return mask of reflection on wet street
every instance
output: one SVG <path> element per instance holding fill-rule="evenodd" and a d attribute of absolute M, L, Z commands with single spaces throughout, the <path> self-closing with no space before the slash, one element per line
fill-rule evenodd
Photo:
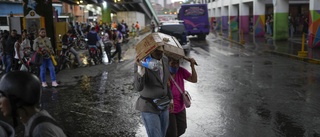
<path fill-rule="evenodd" d="M 320 136 L 320 118 L 318 114 L 320 113 L 320 95 L 318 93 L 320 86 L 320 68 L 316 65 L 310 64 L 284 57 L 274 55 L 263 52 L 266 49 L 282 50 L 279 45 L 273 46 L 267 44 L 275 42 L 264 41 L 259 45 L 238 46 L 234 44 L 211 35 L 206 41 L 193 41 L 192 50 L 190 56 L 195 58 L 199 65 L 196 68 L 198 75 L 198 84 L 193 84 L 186 82 L 186 88 L 192 96 L 192 106 L 187 110 L 188 128 L 184 137 L 192 137 L 197 136 L 201 137 L 218 136 L 229 137 L 258 136 L 272 137 L 303 136 Z M 287 52 L 296 52 L 294 45 L 290 48 L 285 48 Z M 182 65 L 190 70 L 190 65 L 186 62 Z"/>
<path fill-rule="evenodd" d="M 131 79 L 123 78 L 120 76 L 110 76 L 114 79 L 109 80 L 109 72 L 103 72 L 100 76 L 94 77 L 83 76 L 77 85 L 68 87 L 63 89 L 56 88 L 45 89 L 43 95 L 41 103 L 42 107 L 50 112 L 52 112 L 54 117 L 77 137 L 100 136 L 135 136 L 138 129 L 137 125 L 140 124 L 139 114 L 134 110 L 133 103 L 136 99 L 134 96 L 135 93 L 131 91 Z"/>

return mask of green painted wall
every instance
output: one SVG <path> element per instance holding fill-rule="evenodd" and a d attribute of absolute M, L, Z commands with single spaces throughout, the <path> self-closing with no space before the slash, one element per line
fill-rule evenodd
<path fill-rule="evenodd" d="M 111 23 L 111 9 L 110 4 L 107 4 L 107 8 L 102 8 L 102 22 L 107 23 Z"/>
<path fill-rule="evenodd" d="M 289 35 L 288 32 L 289 34 L 288 19 L 288 13 L 274 13 L 274 18 L 273 37 L 274 40 L 287 40 Z"/>

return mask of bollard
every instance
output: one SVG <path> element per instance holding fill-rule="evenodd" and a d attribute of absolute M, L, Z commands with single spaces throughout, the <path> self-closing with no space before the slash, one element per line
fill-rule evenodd
<path fill-rule="evenodd" d="M 241 38 L 240 42 L 241 44 L 245 44 L 244 35 L 244 33 L 241 29 L 240 32 L 240 40 Z"/>
<path fill-rule="evenodd" d="M 230 28 L 229 29 L 229 39 L 232 40 L 232 32 Z"/>
<path fill-rule="evenodd" d="M 307 53 L 309 52 L 305 51 L 304 52 L 305 44 L 305 32 L 304 34 L 303 32 L 302 41 L 301 51 L 298 51 L 298 56 L 301 57 L 307 57 Z"/>

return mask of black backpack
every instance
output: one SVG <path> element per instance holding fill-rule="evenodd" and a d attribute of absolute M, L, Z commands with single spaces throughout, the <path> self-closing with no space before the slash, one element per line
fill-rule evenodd
<path fill-rule="evenodd" d="M 44 122 L 48 122 L 54 124 L 56 126 L 61 128 L 67 137 L 73 137 L 70 132 L 67 132 L 60 127 L 62 126 L 59 126 L 59 125 L 55 120 L 50 117 L 46 116 L 40 116 L 36 118 L 35 118 L 31 125 L 29 132 L 29 137 L 33 137 L 32 133 L 35 127 L 39 124 Z"/>

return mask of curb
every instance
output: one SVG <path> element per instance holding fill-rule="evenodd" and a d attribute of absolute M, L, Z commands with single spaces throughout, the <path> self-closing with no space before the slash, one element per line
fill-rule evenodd
<path fill-rule="evenodd" d="M 241 43 L 237 41 L 231 40 L 222 36 L 219 37 L 223 39 L 231 42 L 242 46 L 244 47 L 244 44 Z"/>
<path fill-rule="evenodd" d="M 273 51 L 266 51 L 264 52 L 270 53 L 272 54 L 281 56 L 286 57 L 293 59 L 294 59 L 306 62 L 308 63 L 320 65 L 320 60 L 316 59 L 313 59 L 305 57 L 300 57 L 296 55 L 293 55 L 279 52 Z"/>
<path fill-rule="evenodd" d="M 265 51 L 263 52 L 270 53 L 276 55 L 277 55 L 290 58 L 293 59 L 294 59 L 306 62 L 308 63 L 320 65 L 320 60 L 316 59 L 313 59 L 305 57 L 298 57 L 300 56 L 285 53 L 277 52 L 278 51 L 274 51 L 268 50 L 270 51 Z M 230 42 L 235 43 L 244 47 L 245 44 L 240 44 L 242 43 L 233 40 L 227 39 L 229 38 L 225 38 L 222 36 L 219 37 Z"/>

